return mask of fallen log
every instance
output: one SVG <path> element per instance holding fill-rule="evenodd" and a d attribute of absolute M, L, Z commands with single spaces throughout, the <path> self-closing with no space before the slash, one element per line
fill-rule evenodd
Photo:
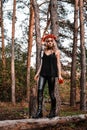
<path fill-rule="evenodd" d="M 38 130 L 36 129 L 41 130 L 41 128 L 57 127 L 58 126 L 61 124 L 69 123 L 71 122 L 75 122 L 75 123 L 80 121 L 84 121 L 87 120 L 87 114 L 80 114 L 82 115 L 77 115 L 62 117 L 57 117 L 50 119 L 46 118 L 36 119 L 28 119 L 14 120 L 8 120 L 0 121 L 0 130 Z"/>

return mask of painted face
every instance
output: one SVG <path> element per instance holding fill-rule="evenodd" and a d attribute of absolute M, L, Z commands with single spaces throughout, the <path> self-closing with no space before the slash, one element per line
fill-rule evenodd
<path fill-rule="evenodd" d="M 48 49 L 52 49 L 54 47 L 54 43 L 52 38 L 48 38 L 47 40 L 46 38 L 46 46 Z"/>

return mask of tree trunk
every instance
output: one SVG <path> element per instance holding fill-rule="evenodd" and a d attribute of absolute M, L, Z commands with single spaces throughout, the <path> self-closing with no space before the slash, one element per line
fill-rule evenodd
<path fill-rule="evenodd" d="M 51 24 L 52 33 L 57 37 L 58 40 L 58 28 L 59 30 L 58 25 L 58 18 L 57 11 L 58 7 L 57 4 L 58 6 L 57 0 L 50 0 L 50 7 L 51 5 L 50 10 Z M 61 105 L 60 99 L 58 87 L 58 79 L 56 79 L 55 88 L 55 94 L 57 101 L 56 110 L 56 114 L 59 114 L 60 108 L 60 103 Z"/>
<path fill-rule="evenodd" d="M 30 102 L 30 93 L 31 95 L 30 91 L 31 87 L 30 89 L 30 71 L 31 63 L 30 65 L 31 61 L 31 53 L 32 49 L 33 35 L 34 21 L 34 11 L 32 5 L 32 0 L 30 0 L 30 16 L 29 25 L 29 29 L 28 40 L 29 38 L 28 43 L 28 52 L 27 65 L 27 99 L 29 103 L 29 114 L 31 117 L 31 111 L 30 107 L 31 109 Z"/>
<path fill-rule="evenodd" d="M 84 23 L 83 8 L 83 0 L 80 0 L 79 4 L 80 2 L 79 12 L 80 10 L 80 40 L 81 54 L 81 73 L 80 86 L 80 90 L 81 88 L 80 93 L 80 109 L 85 111 L 86 109 L 86 56 L 85 49 L 84 34 Z"/>
<path fill-rule="evenodd" d="M 41 44 L 41 39 L 40 26 L 40 22 L 39 18 L 40 20 L 39 15 L 39 8 L 36 0 L 33 0 L 33 4 L 35 19 L 35 25 L 36 39 L 36 72 L 39 68 L 40 64 L 40 58 Z M 35 99 L 34 100 L 34 107 L 35 105 L 34 109 L 35 108 L 33 113 L 35 114 L 37 109 L 36 108 L 37 104 L 36 106 L 37 102 L 37 98 Z M 34 88 L 34 92 L 35 94 L 33 95 L 38 95 L 36 94 L 37 92 L 37 87 Z M 36 103 L 35 101 L 36 99 Z M 36 86 L 37 86 L 37 85 L 36 84 Z"/>
<path fill-rule="evenodd" d="M 3 18 L 3 10 L 2 9 L 3 5 L 1 0 L 0 3 L 0 21 L 1 35 L 0 37 L 2 41 L 2 79 L 3 77 L 2 82 L 3 80 L 2 85 L 3 87 L 7 86 L 5 85 L 6 81 L 6 70 L 5 72 L 6 68 L 6 63 L 5 54 L 5 50 L 4 37 L 4 31 Z"/>
<path fill-rule="evenodd" d="M 47 21 L 45 29 L 44 27 L 43 37 L 45 35 L 47 31 L 49 26 L 50 26 L 51 22 L 50 17 L 49 13 L 50 15 L 50 5 L 49 3 L 47 14 Z"/>
<path fill-rule="evenodd" d="M 75 123 L 79 123 L 83 122 L 87 120 L 87 114 L 83 114 L 81 115 L 77 115 L 62 117 L 57 117 L 50 119 L 46 118 L 36 119 L 38 120 L 34 119 L 28 119 L 14 120 L 10 120 L 0 121 L 0 130 L 54 130 L 52 129 L 56 130 L 60 130 L 60 125 L 62 126 L 66 125 L 64 126 L 68 125 L 71 126 L 69 125 L 74 125 L 71 123 L 74 123 L 75 126 Z M 62 130 L 66 129 L 66 127 L 62 127 Z M 73 129 L 75 128 L 71 128 L 69 129 Z"/>
<path fill-rule="evenodd" d="M 15 27 L 16 13 L 16 0 L 14 0 L 13 5 L 13 10 L 12 23 L 12 51 L 11 64 L 11 71 L 12 85 L 12 103 L 15 104 L 16 103 L 15 94 L 15 58 L 14 47 L 14 43 L 15 31 Z"/>
<path fill-rule="evenodd" d="M 74 9 L 75 7 L 74 16 L 74 36 L 73 40 L 74 38 L 73 43 L 72 57 L 71 75 L 71 84 L 70 97 L 70 106 L 75 106 L 76 104 L 76 63 L 77 49 L 78 35 L 78 8 L 79 10 L 78 5 L 78 0 L 75 0 L 75 5 Z"/>
<path fill-rule="evenodd" d="M 51 5 L 50 9 L 50 13 L 51 17 L 50 15 L 51 22 L 51 26 L 52 32 L 57 38 L 58 39 L 59 32 L 57 31 L 59 31 L 58 18 L 57 10 L 58 8 L 58 4 L 57 0 L 50 0 L 50 7 Z"/>
<path fill-rule="evenodd" d="M 37 71 L 40 65 L 40 58 L 41 44 L 41 38 L 40 27 L 40 23 L 39 12 L 39 8 L 37 3 L 36 0 L 33 0 L 33 4 L 35 15 L 35 24 L 36 38 L 36 69 Z"/>

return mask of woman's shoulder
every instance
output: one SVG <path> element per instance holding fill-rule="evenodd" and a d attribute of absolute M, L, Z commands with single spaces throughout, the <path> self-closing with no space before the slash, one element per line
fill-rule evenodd
<path fill-rule="evenodd" d="M 55 55 L 60 55 L 60 50 L 58 49 L 55 50 Z"/>

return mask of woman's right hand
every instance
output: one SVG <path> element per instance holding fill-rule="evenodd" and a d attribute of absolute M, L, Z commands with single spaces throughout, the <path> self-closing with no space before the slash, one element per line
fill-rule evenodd
<path fill-rule="evenodd" d="M 34 80 L 37 81 L 38 81 L 39 75 L 37 73 L 34 77 Z"/>
<path fill-rule="evenodd" d="M 64 81 L 62 77 L 63 76 L 59 76 L 58 80 L 59 84 L 62 84 Z"/>

